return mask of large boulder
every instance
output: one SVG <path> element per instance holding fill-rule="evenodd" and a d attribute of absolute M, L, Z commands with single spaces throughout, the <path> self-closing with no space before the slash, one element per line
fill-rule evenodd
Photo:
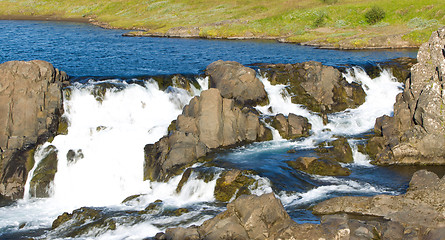
<path fill-rule="evenodd" d="M 263 65 L 261 68 L 272 84 L 280 84 L 287 85 L 287 90 L 292 97 L 292 102 L 296 104 L 301 104 L 305 106 L 310 110 L 323 113 L 330 113 L 342 111 L 348 108 L 354 108 L 364 103 L 366 95 L 361 86 L 355 83 L 348 83 L 344 78 L 339 70 L 330 66 L 325 66 L 318 62 L 311 61 L 302 63 L 290 64 L 283 64 Z"/>
<path fill-rule="evenodd" d="M 318 159 L 314 157 L 300 157 L 295 160 L 286 162 L 288 165 L 296 170 L 302 171 L 311 174 L 319 175 L 324 176 L 346 176 L 350 175 L 350 170 L 346 168 L 341 166 L 338 162 L 330 159 Z"/>
<path fill-rule="evenodd" d="M 186 230 L 182 228 L 167 229 L 164 239 L 183 239 L 186 232 L 190 239 L 273 239 L 280 230 L 290 225 L 292 221 L 279 200 L 271 193 L 260 196 L 248 195 L 244 195 L 240 197 L 233 202 L 227 205 L 227 210 L 214 218 L 206 221 L 199 228 L 193 227 Z"/>
<path fill-rule="evenodd" d="M 22 197 L 27 174 L 33 164 L 33 155 L 36 144 L 41 143 L 45 141 L 56 134 L 60 116 L 63 112 L 62 103 L 62 82 L 67 79 L 67 75 L 53 67 L 50 63 L 36 60 L 28 62 L 14 61 L 4 63 L 0 65 L 0 178 L 0 194 L 15 199 Z"/>
<path fill-rule="evenodd" d="M 222 97 L 227 98 L 234 99 L 244 105 L 244 104 L 255 105 L 263 102 L 267 100 L 267 95 L 264 86 L 256 76 L 256 71 L 237 62 L 220 60 L 210 64 L 206 69 L 206 73 L 209 77 L 209 84 L 211 88 L 216 88 L 220 90 Z"/>
<path fill-rule="evenodd" d="M 415 164 L 430 165 L 445 164 L 445 113 L 444 108 L 445 102 L 444 87 L 445 65 L 445 26 L 437 31 L 434 32 L 428 42 L 423 44 L 419 49 L 417 58 L 418 62 L 411 69 L 411 77 L 407 79 L 404 91 L 398 95 L 394 108 L 394 117 L 384 116 L 376 120 L 375 131 L 377 140 L 370 141 L 373 143 L 378 143 L 376 151 L 370 154 L 375 157 L 374 163 L 379 165 L 400 164 Z"/>
<path fill-rule="evenodd" d="M 247 107 L 239 107 L 235 105 L 235 100 L 222 97 L 219 90 L 214 88 L 201 92 L 201 96 L 193 98 L 188 105 L 184 107 L 183 112 L 177 119 L 174 125 L 175 129 L 171 129 L 170 134 L 164 137 L 154 144 L 149 144 L 145 146 L 145 162 L 144 179 L 165 181 L 171 177 L 180 173 L 184 167 L 193 164 L 197 159 L 206 155 L 209 151 L 223 147 L 228 147 L 251 142 L 258 141 L 271 140 L 272 137 L 270 129 L 266 128 L 263 123 L 259 120 L 259 115 L 254 109 Z"/>

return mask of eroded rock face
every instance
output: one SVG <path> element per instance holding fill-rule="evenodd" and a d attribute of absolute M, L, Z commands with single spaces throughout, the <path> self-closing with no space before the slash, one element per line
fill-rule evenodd
<path fill-rule="evenodd" d="M 213 149 L 232 146 L 239 144 L 257 141 L 271 140 L 272 136 L 271 131 L 260 122 L 258 113 L 249 107 L 245 107 L 241 108 L 235 105 L 235 100 L 222 97 L 219 90 L 214 88 L 201 92 L 201 96 L 193 98 L 188 105 L 184 107 L 183 112 L 176 120 L 175 128 L 171 131 L 169 136 L 166 136 L 154 144 L 148 144 L 145 148 L 145 179 L 165 181 L 170 177 L 179 174 L 183 167 L 192 164 L 199 158 L 204 156 Z"/>
<path fill-rule="evenodd" d="M 224 98 L 230 98 L 242 104 L 256 105 L 266 100 L 267 96 L 264 86 L 256 77 L 256 73 L 253 69 L 246 67 L 239 63 L 231 61 L 224 61 L 220 60 L 210 64 L 206 69 L 206 74 L 210 76 L 209 81 L 210 88 L 216 88 L 220 90 L 221 94 Z"/>
<path fill-rule="evenodd" d="M 60 116 L 63 110 L 62 105 L 62 82 L 67 79 L 67 75 L 53 67 L 50 63 L 36 60 L 28 62 L 14 61 L 4 63 L 0 65 L 0 150 L 1 154 L 0 165 L 0 194 L 15 199 L 23 197 L 23 186 L 26 180 L 26 175 L 33 163 L 33 149 L 37 143 L 43 142 L 56 133 Z"/>
<path fill-rule="evenodd" d="M 278 64 L 261 66 L 272 84 L 281 84 L 288 85 L 287 90 L 292 96 L 292 102 L 296 104 L 301 104 L 305 106 L 310 110 L 323 113 L 330 113 L 342 111 L 348 108 L 354 108 L 359 106 L 364 103 L 366 95 L 360 85 L 354 83 L 350 84 L 343 78 L 339 70 L 329 66 L 325 66 L 318 62 L 310 62 L 291 64 Z"/>
<path fill-rule="evenodd" d="M 377 120 L 375 125 L 376 139 L 372 140 L 371 156 L 375 155 L 375 164 L 383 165 L 394 164 L 445 164 L 445 112 L 444 108 L 445 104 L 444 76 L 445 72 L 445 28 L 442 28 L 433 33 L 429 41 L 420 47 L 417 58 L 418 62 L 411 69 L 411 77 L 406 81 L 404 91 L 397 96 L 397 100 L 394 106 L 394 117 L 383 116 Z"/>

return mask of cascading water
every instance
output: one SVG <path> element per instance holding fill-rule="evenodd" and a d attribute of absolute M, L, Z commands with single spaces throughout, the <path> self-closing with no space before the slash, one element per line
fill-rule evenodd
<path fill-rule="evenodd" d="M 171 87 L 162 92 L 154 81 L 148 81 L 143 84 L 131 84 L 116 80 L 96 81 L 85 84 L 74 84 L 69 91 L 65 91 L 64 116 L 69 121 L 68 134 L 56 136 L 51 143 L 46 143 L 36 151 L 36 163 L 46 155 L 48 145 L 57 148 L 58 164 L 51 191 L 51 197 L 47 199 L 34 199 L 29 194 L 29 182 L 26 189 L 28 195 L 14 205 L 0 209 L 0 230 L 4 232 L 13 231 L 38 232 L 33 235 L 58 238 L 57 232 L 47 232 L 53 220 L 64 211 L 68 212 L 84 206 L 105 208 L 112 212 L 140 211 L 158 199 L 162 200 L 164 209 L 186 207 L 192 210 L 180 216 L 169 216 L 147 215 L 143 221 L 130 221 L 119 214 L 113 218 L 118 222 L 114 231 L 104 230 L 90 233 L 84 236 L 102 239 L 136 239 L 152 236 L 170 226 L 183 226 L 198 225 L 224 210 L 224 206 L 214 200 L 214 189 L 218 175 L 225 168 L 253 169 L 259 174 L 250 176 L 258 182 L 251 192 L 258 195 L 273 191 L 279 196 L 291 216 L 298 221 L 309 222 L 318 220 L 305 209 L 309 206 L 330 196 L 345 194 L 367 195 L 397 192 L 384 187 L 383 183 L 362 180 L 360 174 L 373 169 L 365 155 L 358 152 L 356 140 L 350 140 L 356 162 L 347 166 L 354 171 L 349 178 L 316 176 L 300 173 L 292 173 L 283 161 L 290 158 L 284 152 L 291 147 L 306 155 L 320 142 L 332 140 L 334 135 L 351 135 L 363 133 L 373 127 L 375 119 L 384 114 L 391 114 L 396 95 L 402 86 L 395 82 L 389 72 L 383 71 L 380 77 L 371 80 L 360 68 L 353 68 L 343 76 L 349 81 L 360 83 L 367 93 L 366 102 L 360 107 L 329 115 L 330 124 L 324 125 L 321 117 L 299 105 L 293 104 L 283 85 L 272 85 L 265 77 L 260 77 L 269 96 L 270 105 L 256 108 L 265 115 L 285 114 L 294 113 L 308 118 L 312 125 L 311 136 L 297 141 L 285 141 L 276 132 L 274 141 L 252 144 L 220 154 L 216 159 L 215 175 L 211 181 L 200 180 L 194 172 L 179 192 L 175 191 L 182 176 L 174 177 L 165 183 L 143 181 L 143 149 L 145 144 L 155 142 L 166 134 L 168 125 L 177 117 L 193 95 L 198 95 L 200 91 L 191 86 L 193 94 L 181 89 Z M 197 79 L 204 90 L 208 87 L 207 79 Z M 136 195 L 136 200 L 121 203 L 127 196 Z M 102 84 L 113 85 L 104 91 L 97 87 Z M 33 177 L 34 169 L 29 174 L 28 181 Z M 259 158 L 263 164 L 256 164 Z"/>

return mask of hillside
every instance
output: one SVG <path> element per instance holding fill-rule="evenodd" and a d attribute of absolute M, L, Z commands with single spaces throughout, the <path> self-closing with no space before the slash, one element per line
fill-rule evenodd
<path fill-rule="evenodd" d="M 0 5 L 0 19 L 17 19 L 47 17 L 58 19 L 85 19 L 104 27 L 138 30 L 128 35 L 222 38 L 236 39 L 255 38 L 277 39 L 279 41 L 326 47 L 351 49 L 360 48 L 417 47 L 428 39 L 432 31 L 445 24 L 445 0 L 406 0 L 402 1 L 388 0 L 301 0 L 297 1 L 293 0 L 225 0 L 221 1 L 211 0 L 149 0 L 145 1 L 135 0 L 68 0 L 64 1 L 52 0 L 1 0 Z"/>

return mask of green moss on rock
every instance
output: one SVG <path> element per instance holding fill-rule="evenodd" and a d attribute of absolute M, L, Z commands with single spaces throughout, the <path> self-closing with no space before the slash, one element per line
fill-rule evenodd
<path fill-rule="evenodd" d="M 49 192 L 50 184 L 54 179 L 55 174 L 57 171 L 57 150 L 55 146 L 49 145 L 47 150 L 48 152 L 47 156 L 42 159 L 39 163 L 30 182 L 30 191 L 32 197 L 42 198 L 49 197 Z"/>
<path fill-rule="evenodd" d="M 295 160 L 286 162 L 288 165 L 296 170 L 299 170 L 311 174 L 319 175 L 324 176 L 346 176 L 350 175 L 350 170 L 341 166 L 338 162 L 332 160 L 326 159 L 319 159 L 311 157 L 301 157 Z"/>
<path fill-rule="evenodd" d="M 255 181 L 253 178 L 246 176 L 250 172 L 235 169 L 223 173 L 217 180 L 214 193 L 215 199 L 222 202 L 226 202 L 230 201 L 235 194 L 235 199 L 243 194 L 250 194 L 249 186 L 251 186 Z"/>

